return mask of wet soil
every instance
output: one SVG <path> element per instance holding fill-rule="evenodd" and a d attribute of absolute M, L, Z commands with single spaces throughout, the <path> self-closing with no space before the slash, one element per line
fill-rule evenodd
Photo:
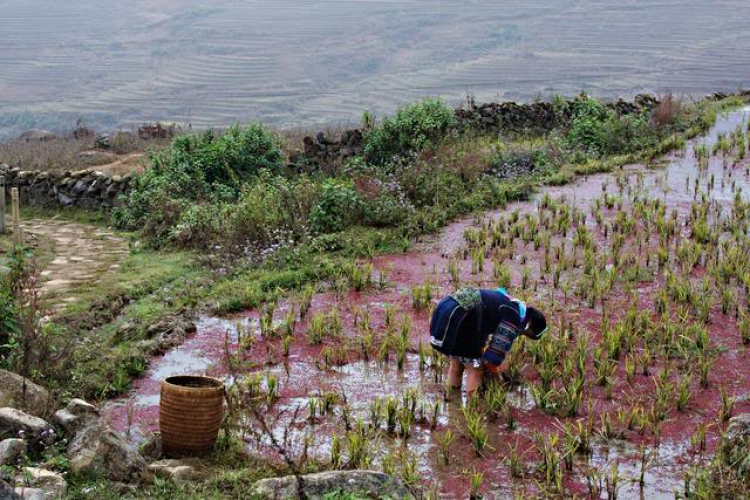
<path fill-rule="evenodd" d="M 419 393 L 417 414 L 421 417 L 407 440 L 382 433 L 373 446 L 375 468 L 388 456 L 413 457 L 422 486 L 438 490 L 441 498 L 468 498 L 471 472 L 484 473 L 482 491 L 486 498 L 506 498 L 523 491 L 531 495 L 539 493 L 539 456 L 534 446 L 534 433 L 557 433 L 565 422 L 596 419 L 650 398 L 654 389 L 653 377 L 638 374 L 627 383 L 622 362 L 618 365 L 611 399 L 599 386 L 587 386 L 580 416 L 573 418 L 552 417 L 538 410 L 527 386 L 539 377 L 532 369 L 521 373 L 524 383 L 512 389 L 508 396 L 517 426 L 509 431 L 504 420 L 489 420 L 489 450 L 479 457 L 468 440 L 460 395 L 444 399 L 444 377 L 432 358 L 419 356 L 420 348 L 428 345 L 428 310 L 414 311 L 411 296 L 411 287 L 431 281 L 434 300 L 455 289 L 448 270 L 451 256 L 461 252 L 465 231 L 518 210 L 519 215 L 536 213 L 545 194 L 588 212 L 604 192 L 632 199 L 634 188 L 645 197 L 658 198 L 678 214 L 687 215 L 694 200 L 693 185 L 696 178 L 705 192 L 711 175 L 716 179 L 710 197 L 728 209 L 734 197 L 733 187 L 750 193 L 749 161 L 728 165 L 719 157 L 712 157 L 707 168 L 700 172 L 692 151 L 693 144 L 713 145 L 719 135 L 748 122 L 750 108 L 724 115 L 706 137 L 689 142 L 687 150 L 670 156 L 659 167 L 627 166 L 620 172 L 586 177 L 566 186 L 545 188 L 534 199 L 453 223 L 434 240 L 412 253 L 376 257 L 372 262 L 377 274 L 384 273 L 388 283 L 359 292 L 315 294 L 307 317 L 297 322 L 286 357 L 281 339 L 261 336 L 258 310 L 228 318 L 203 317 L 196 334 L 178 348 L 153 361 L 146 376 L 134 382 L 131 395 L 108 406 L 105 413 L 115 426 L 139 441 L 158 428 L 159 381 L 176 374 L 207 374 L 225 379 L 228 385 L 249 374 L 260 374 L 261 385 L 267 388 L 269 377 L 278 381 L 278 399 L 264 410 L 279 440 L 284 438 L 298 454 L 329 460 L 333 436 L 342 436 L 358 417 L 366 421 L 372 404 L 377 398 L 401 398 L 409 389 Z M 684 412 L 670 411 L 658 434 L 626 431 L 620 439 L 595 438 L 591 459 L 576 458 L 574 469 L 563 476 L 567 494 L 594 497 L 586 483 L 586 475 L 603 483 L 606 473 L 617 467 L 619 498 L 673 498 L 682 487 L 685 470 L 700 463 L 715 450 L 721 426 L 717 421 L 722 389 L 736 399 L 735 413 L 750 411 L 750 371 L 734 315 L 723 315 L 717 304 L 712 310 L 709 324 L 710 342 L 719 351 L 706 388 L 699 388 L 695 380 L 693 395 Z M 591 307 L 578 298 L 569 298 L 540 271 L 543 252 L 517 239 L 513 244 L 511 266 L 513 291 L 520 288 L 524 268 L 532 285 L 518 293 L 533 304 L 562 304 L 565 318 L 550 318 L 553 323 L 573 322 L 595 342 L 601 335 L 602 306 Z M 402 369 L 397 368 L 393 353 L 387 362 L 378 359 L 374 350 L 359 349 L 364 313 L 368 316 L 376 347 L 388 329 L 410 322 L 410 346 Z M 611 321 L 615 322 L 636 299 L 640 308 L 653 311 L 655 294 L 665 285 L 662 274 L 652 273 L 637 282 L 634 295 L 617 283 L 606 300 Z M 311 345 L 304 339 L 313 315 L 328 312 L 335 306 L 343 324 L 341 337 L 324 339 L 322 345 Z M 471 259 L 459 259 L 461 283 L 494 287 L 491 264 L 481 273 L 472 274 Z M 332 411 L 307 418 L 310 398 L 324 399 L 327 393 L 338 393 L 339 401 Z M 694 450 L 690 440 L 699 425 L 709 421 L 706 451 Z M 445 464 L 435 435 L 451 428 L 455 437 Z M 279 329 L 289 309 L 298 307 L 297 299 L 280 301 L 273 317 Z M 523 457 L 522 477 L 513 477 L 507 460 L 514 448 Z M 640 487 L 639 444 L 652 455 Z M 248 440 L 249 449 L 274 456 L 267 442 Z M 599 245 L 607 244 L 591 216 L 585 221 Z M 246 363 L 239 374 L 229 360 L 239 351 Z M 580 269 L 565 270 L 563 280 L 575 286 Z M 631 179 L 619 190 L 618 175 Z M 613 218 L 616 210 L 604 210 L 605 221 Z M 430 416 L 436 404 L 439 408 L 434 423 Z M 344 405 L 350 415 L 341 418 Z M 652 375 L 661 368 L 657 360 Z"/>

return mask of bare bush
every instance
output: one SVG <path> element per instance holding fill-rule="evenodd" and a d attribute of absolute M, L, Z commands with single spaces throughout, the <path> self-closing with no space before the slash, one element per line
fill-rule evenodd
<path fill-rule="evenodd" d="M 654 110 L 651 118 L 652 124 L 656 130 L 661 130 L 674 124 L 682 113 L 682 101 L 674 96 L 671 92 L 660 98 L 659 103 Z"/>

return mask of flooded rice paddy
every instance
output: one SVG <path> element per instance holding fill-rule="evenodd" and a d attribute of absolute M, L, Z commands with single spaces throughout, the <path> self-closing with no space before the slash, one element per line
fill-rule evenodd
<path fill-rule="evenodd" d="M 532 200 L 456 222 L 410 253 L 377 257 L 361 266 L 373 280 L 359 290 L 326 291 L 312 294 L 308 312 L 299 318 L 306 299 L 295 295 L 279 302 L 271 311 L 251 311 L 228 318 L 201 317 L 196 334 L 178 348 L 153 361 L 146 376 L 134 382 L 131 395 L 108 406 L 107 418 L 137 441 L 158 430 L 158 397 L 160 380 L 175 374 L 204 374 L 224 378 L 241 403 L 251 401 L 272 428 L 273 436 L 296 456 L 343 466 L 356 465 L 391 471 L 440 498 L 468 498 L 472 480 L 481 476 L 479 491 L 486 499 L 551 493 L 598 498 L 617 491 L 619 498 L 673 498 L 684 486 L 686 473 L 713 455 L 723 422 L 724 400 L 732 399 L 735 413 L 750 410 L 750 365 L 745 361 L 740 309 L 747 299 L 742 286 L 707 289 L 713 271 L 732 255 L 732 229 L 727 222 L 750 191 L 749 161 L 737 153 L 715 153 L 740 126 L 747 142 L 749 107 L 722 116 L 708 135 L 689 142 L 685 150 L 667 157 L 660 165 L 624 167 L 621 171 L 584 177 L 569 185 L 545 188 Z M 511 291 L 544 309 L 554 327 L 546 348 L 555 359 L 545 361 L 544 349 L 526 342 L 514 348 L 515 383 L 507 385 L 501 413 L 481 412 L 487 440 L 480 454 L 464 408 L 473 405 L 463 395 L 446 393 L 443 360 L 428 351 L 430 306 L 459 283 L 489 287 L 509 278 Z M 708 256 L 709 236 L 689 266 L 686 247 L 699 241 L 698 219 L 715 230 L 723 256 Z M 583 382 L 579 408 L 560 412 L 562 398 L 570 390 L 566 378 L 576 372 Z M 279 459 L 271 438 L 247 431 L 248 451 Z M 705 319 L 699 323 L 701 300 L 680 299 L 680 286 L 692 294 L 707 294 Z M 576 428 L 577 445 L 568 457 L 563 442 Z M 690 395 L 679 410 L 671 405 L 680 398 L 679 386 Z M 565 365 L 578 354 L 584 359 L 578 371 Z M 665 241 L 660 228 L 674 220 Z M 609 362 L 602 361 L 603 352 L 615 346 Z M 711 362 L 705 375 L 698 367 Z M 705 220 L 694 214 L 706 209 Z M 418 290 L 430 289 L 426 299 Z M 444 444 L 449 430 L 453 442 Z M 588 450 L 581 448 L 584 433 Z"/>

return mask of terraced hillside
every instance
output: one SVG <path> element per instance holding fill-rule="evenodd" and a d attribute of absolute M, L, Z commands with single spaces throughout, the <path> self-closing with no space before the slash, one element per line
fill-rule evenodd
<path fill-rule="evenodd" d="M 140 0 L 126 3 L 113 0 L 6 0 L 0 4 L 3 27 L 0 37 L 0 139 L 32 127 L 67 128 L 81 115 L 94 127 L 118 127 L 149 120 L 175 120 L 201 127 L 257 119 L 287 127 L 355 120 L 366 106 L 378 113 L 390 112 L 399 104 L 426 95 L 441 95 L 458 102 L 468 91 L 485 100 L 494 97 L 525 99 L 557 93 L 572 94 L 584 89 L 599 96 L 628 95 L 642 91 L 698 94 L 718 90 L 732 91 L 750 83 L 750 34 L 747 30 L 750 14 L 743 0 L 629 0 L 621 3 L 604 0 L 508 0 L 501 3 L 490 0 L 318 0 Z"/>

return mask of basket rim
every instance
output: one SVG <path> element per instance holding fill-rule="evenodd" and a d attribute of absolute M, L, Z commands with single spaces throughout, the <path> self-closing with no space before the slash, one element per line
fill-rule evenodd
<path fill-rule="evenodd" d="M 199 392 L 213 392 L 219 389 L 224 389 L 225 387 L 224 382 L 214 377 L 195 375 L 173 375 L 162 380 L 162 385 L 181 390 Z M 175 383 L 178 379 L 187 380 L 199 380 L 207 384 L 203 386 L 188 386 L 176 383 Z"/>

